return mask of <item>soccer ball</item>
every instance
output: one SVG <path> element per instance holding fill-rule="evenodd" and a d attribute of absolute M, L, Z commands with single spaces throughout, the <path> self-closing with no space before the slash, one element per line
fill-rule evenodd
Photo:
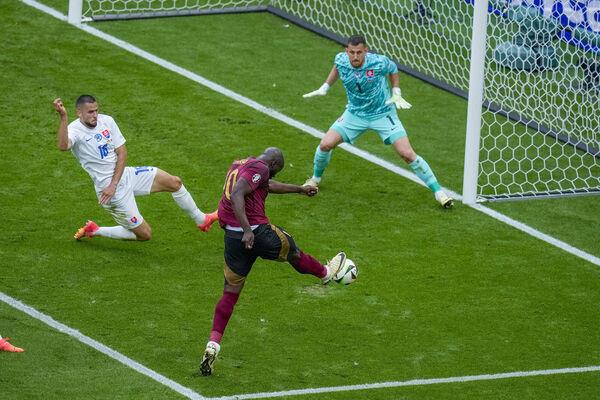
<path fill-rule="evenodd" d="M 335 282 L 340 283 L 346 285 L 353 283 L 356 279 L 358 275 L 358 269 L 354 262 L 350 259 L 346 258 L 343 265 L 333 279 Z"/>

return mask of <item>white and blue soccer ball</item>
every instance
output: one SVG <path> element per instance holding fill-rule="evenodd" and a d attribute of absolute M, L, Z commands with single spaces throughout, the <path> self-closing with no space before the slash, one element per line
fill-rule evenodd
<path fill-rule="evenodd" d="M 346 258 L 341 268 L 335 275 L 333 279 L 336 283 L 340 283 L 346 285 L 353 283 L 356 279 L 358 275 L 358 269 L 354 262 L 350 259 Z"/>

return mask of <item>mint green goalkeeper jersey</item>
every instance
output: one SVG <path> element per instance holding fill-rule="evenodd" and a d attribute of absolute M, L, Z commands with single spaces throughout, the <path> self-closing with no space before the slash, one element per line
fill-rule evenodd
<path fill-rule="evenodd" d="M 396 64 L 385 56 L 371 53 L 367 53 L 363 65 L 358 68 L 354 68 L 350 62 L 348 55 L 344 52 L 336 55 L 334 62 L 336 68 L 346 90 L 348 99 L 347 110 L 354 115 L 362 118 L 369 119 L 377 118 L 394 110 L 394 106 L 385 104 L 386 100 L 390 98 L 390 92 L 387 75 L 399 72 L 398 71 Z"/>

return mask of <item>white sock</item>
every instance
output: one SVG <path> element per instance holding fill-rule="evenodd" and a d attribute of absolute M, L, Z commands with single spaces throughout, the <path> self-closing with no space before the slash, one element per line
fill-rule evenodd
<path fill-rule="evenodd" d="M 131 231 L 126 229 L 121 226 L 114 226 L 112 227 L 100 227 L 94 234 L 94 236 L 100 236 L 107 237 L 112 239 L 133 240 L 137 239 L 136 235 Z"/>
<path fill-rule="evenodd" d="M 172 193 L 173 198 L 180 208 L 184 210 L 195 222 L 198 225 L 205 223 L 205 215 L 197 206 L 191 195 L 187 190 L 183 184 L 182 184 L 180 189 L 177 191 Z"/>

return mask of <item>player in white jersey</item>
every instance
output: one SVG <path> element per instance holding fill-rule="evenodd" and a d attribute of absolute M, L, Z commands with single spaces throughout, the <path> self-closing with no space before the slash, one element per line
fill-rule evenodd
<path fill-rule="evenodd" d="M 94 221 L 89 221 L 75 233 L 74 238 L 78 240 L 84 237 L 102 236 L 115 239 L 134 240 L 149 240 L 151 236 L 151 229 L 138 210 L 135 197 L 156 192 L 171 192 L 174 200 L 194 221 L 202 231 L 207 231 L 217 218 L 217 213 L 205 214 L 197 207 L 192 197 L 183 184 L 180 178 L 155 167 L 126 167 L 127 156 L 126 141 L 113 118 L 107 115 L 99 114 L 97 100 L 91 95 L 81 95 L 76 102 L 78 119 L 68 124 L 68 114 L 60 98 L 54 100 L 53 104 L 60 117 L 60 122 L 57 134 L 58 148 L 63 151 L 71 150 L 83 168 L 93 180 L 99 203 L 112 215 L 118 226 L 106 227 L 98 226 Z"/>
<path fill-rule="evenodd" d="M 329 129 L 317 148 L 314 159 L 313 176 L 306 181 L 305 185 L 318 186 L 325 169 L 330 162 L 332 150 L 342 142 L 353 143 L 367 130 L 372 129 L 378 133 L 384 144 L 393 146 L 395 150 L 432 192 L 436 200 L 445 208 L 451 208 L 454 202 L 442 189 L 428 163 L 414 151 L 408 139 L 407 134 L 397 115 L 396 109 L 407 109 L 412 106 L 402 98 L 399 83 L 398 69 L 395 63 L 385 56 L 369 53 L 364 36 L 356 35 L 349 38 L 345 51 L 336 55 L 334 65 L 325 82 L 319 89 L 304 95 L 303 97 L 323 96 L 338 79 L 342 81 L 348 97 L 348 102 L 345 112 Z M 388 84 L 388 75 L 392 86 L 392 96 Z"/>

